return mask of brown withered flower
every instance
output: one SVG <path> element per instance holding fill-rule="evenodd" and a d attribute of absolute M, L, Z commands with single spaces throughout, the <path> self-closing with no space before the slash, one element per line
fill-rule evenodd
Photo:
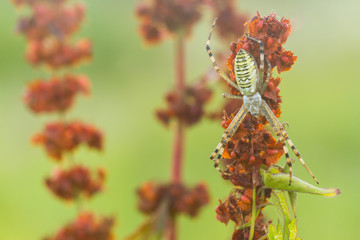
<path fill-rule="evenodd" d="M 201 207 L 205 205 L 209 202 L 209 198 L 207 190 L 205 184 L 199 184 L 193 188 L 189 188 L 180 183 L 178 184 L 173 183 L 169 184 L 161 184 L 150 182 L 146 182 L 139 188 L 137 192 L 139 197 L 139 202 L 138 204 L 139 210 L 146 214 L 152 214 L 156 212 L 161 204 L 165 201 L 167 201 L 168 211 L 168 216 L 175 216 L 176 214 L 183 213 L 192 217 L 197 215 Z"/>
<path fill-rule="evenodd" d="M 105 178 L 105 173 L 103 169 L 99 168 L 96 172 L 92 173 L 86 166 L 77 165 L 65 170 L 58 168 L 55 169 L 50 177 L 46 178 L 45 182 L 48 189 L 52 192 L 58 197 L 64 200 L 76 200 L 79 196 L 91 197 L 102 190 Z"/>
<path fill-rule="evenodd" d="M 82 4 L 76 4 L 68 6 L 49 4 L 49 2 L 42 1 L 32 6 L 32 15 L 25 17 L 20 18 L 18 24 L 17 31 L 25 35 L 28 40 L 41 40 L 45 38 L 50 35 L 52 35 L 60 39 L 63 39 L 78 30 L 82 21 L 83 21 L 85 12 L 85 6 Z"/>
<path fill-rule="evenodd" d="M 61 67 L 72 66 L 81 61 L 88 60 L 92 54 L 91 44 L 89 40 L 85 39 L 80 40 L 75 43 L 70 42 L 68 37 L 79 29 L 80 25 L 84 18 L 85 14 L 85 8 L 83 4 L 63 4 L 64 1 L 58 0 L 44 1 L 46 0 L 14 0 L 15 5 L 28 5 L 31 11 L 30 15 L 19 19 L 17 30 L 28 39 L 26 57 L 29 62 L 37 66 L 43 64 L 52 68 L 56 69 Z"/>
<path fill-rule="evenodd" d="M 48 36 L 42 40 L 33 40 L 29 42 L 27 47 L 26 56 L 27 60 L 32 64 L 37 66 L 43 64 L 51 68 L 55 69 L 67 66 L 71 66 L 75 65 L 79 63 L 90 59 L 92 55 L 92 51 L 91 42 L 86 39 L 82 39 L 73 44 L 63 41 L 51 35 L 52 36 Z"/>
<path fill-rule="evenodd" d="M 93 213 L 89 212 L 84 212 L 79 214 L 73 222 L 66 225 L 57 232 L 54 236 L 45 238 L 44 240 L 68 240 L 72 239 L 81 240 L 113 240 L 114 236 L 112 232 L 112 229 L 115 223 L 114 218 L 110 217 L 96 217 Z"/>
<path fill-rule="evenodd" d="M 29 108 L 35 113 L 65 112 L 73 105 L 74 99 L 77 94 L 80 93 L 88 95 L 90 90 L 90 83 L 87 77 L 83 75 L 76 75 L 68 74 L 62 77 L 53 77 L 49 80 L 37 79 L 29 83 L 27 87 L 23 97 L 24 101 Z"/>
<path fill-rule="evenodd" d="M 163 39 L 164 36 L 171 34 L 178 33 L 181 31 L 189 34 L 194 23 L 200 19 L 201 15 L 201 9 L 204 4 L 204 0 L 153 0 L 145 1 L 139 3 L 136 9 L 136 14 L 140 21 L 140 33 L 147 43 L 156 43 Z"/>
<path fill-rule="evenodd" d="M 169 125 L 170 121 L 174 118 L 179 120 L 189 126 L 193 125 L 202 119 L 201 118 L 205 115 L 204 106 L 209 101 L 212 95 L 212 91 L 207 85 L 207 76 L 204 76 L 202 79 L 191 86 L 187 86 L 183 92 L 182 92 L 177 89 L 172 90 L 166 94 L 165 99 L 167 103 L 167 109 L 161 110 L 157 110 L 156 114 L 159 120 L 163 122 L 165 125 Z"/>
<path fill-rule="evenodd" d="M 103 142 L 103 136 L 102 132 L 95 128 L 94 126 L 85 124 L 80 122 L 56 122 L 47 124 L 43 132 L 37 134 L 32 138 L 33 143 L 43 145 L 49 156 L 58 161 L 62 160 L 65 153 L 71 152 L 75 149 L 81 144 L 86 145 L 90 148 L 98 150 L 102 150 Z"/>

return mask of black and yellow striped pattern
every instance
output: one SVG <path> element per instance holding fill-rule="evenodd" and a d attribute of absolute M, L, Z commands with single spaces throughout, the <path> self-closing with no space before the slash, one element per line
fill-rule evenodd
<path fill-rule="evenodd" d="M 222 172 L 218 167 L 219 162 L 222 156 L 224 149 L 238 128 L 248 112 L 248 109 L 247 111 L 245 107 L 244 104 L 235 116 L 225 131 L 220 142 L 217 146 L 213 153 L 211 154 L 210 158 L 211 160 L 215 160 L 214 167 L 221 172 Z M 215 159 L 216 155 L 218 157 Z"/>
<path fill-rule="evenodd" d="M 234 69 L 236 80 L 242 94 L 242 95 L 251 96 L 255 93 L 257 89 L 258 77 L 258 71 L 257 64 L 253 56 L 243 49 L 240 49 L 235 58 Z"/>

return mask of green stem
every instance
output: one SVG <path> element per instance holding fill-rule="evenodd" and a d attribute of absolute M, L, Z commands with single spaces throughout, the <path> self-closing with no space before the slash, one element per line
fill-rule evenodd
<path fill-rule="evenodd" d="M 250 233 L 249 240 L 252 240 L 254 235 L 255 223 L 257 217 L 256 210 L 257 212 L 256 201 L 256 185 L 254 181 L 253 182 L 253 188 L 252 205 L 252 213 L 251 222 Z"/>

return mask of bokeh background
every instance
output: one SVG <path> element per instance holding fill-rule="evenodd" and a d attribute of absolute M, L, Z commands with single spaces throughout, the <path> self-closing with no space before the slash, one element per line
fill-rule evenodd
<path fill-rule="evenodd" d="M 311 0 L 295 1 L 267 0 L 243 1 L 237 5 L 250 16 L 255 15 L 257 10 L 263 15 L 275 12 L 279 17 L 285 16 L 292 21 L 293 30 L 284 48 L 294 52 L 299 58 L 291 71 L 282 74 L 283 80 L 280 86 L 283 99 L 281 120 L 290 123 L 289 134 L 320 182 L 320 187 L 338 187 L 343 192 L 339 197 L 332 199 L 303 194 L 298 197 L 299 236 L 304 239 L 358 239 L 358 223 L 360 216 L 360 163 L 359 159 L 360 139 L 360 60 L 359 1 Z M 88 74 L 93 84 L 92 97 L 80 98 L 70 113 L 70 118 L 79 119 L 98 125 L 106 134 L 106 150 L 100 154 L 83 149 L 76 153 L 77 158 L 89 165 L 107 167 L 109 176 L 106 191 L 93 199 L 86 207 L 101 213 L 117 216 L 116 239 L 121 239 L 136 229 L 145 218 L 136 209 L 135 188 L 148 179 L 168 181 L 172 133 L 163 127 L 154 117 L 154 109 L 163 106 L 162 97 L 173 83 L 173 46 L 170 40 L 157 47 L 146 48 L 137 34 L 138 23 L 134 15 L 135 0 L 109 0 L 105 1 L 87 1 L 88 16 L 78 36 L 89 37 L 94 43 L 94 60 L 76 71 Z M 15 33 L 15 22 L 20 13 L 6 0 L 0 0 L 0 240 L 34 240 L 52 233 L 75 216 L 75 207 L 71 204 L 64 205 L 44 188 L 43 179 L 54 167 L 40 147 L 30 146 L 29 139 L 34 133 L 40 130 L 45 122 L 56 117 L 34 116 L 23 106 L 21 98 L 25 83 L 36 77 L 44 76 L 43 69 L 33 69 L 24 60 L 25 40 Z M 221 179 L 208 158 L 223 131 L 219 123 L 205 120 L 187 132 L 185 180 L 189 185 L 202 181 L 206 182 L 211 192 L 211 202 L 194 221 L 182 216 L 179 221 L 180 239 L 230 239 L 234 226 L 226 226 L 215 219 L 214 209 L 220 199 L 225 198 L 232 187 Z M 209 14 L 204 14 L 202 21 L 196 26 L 187 47 L 187 79 L 194 79 L 212 66 L 204 48 L 212 18 Z M 307 180 L 313 181 L 304 168 L 297 162 L 294 167 L 295 175 Z M 214 38 L 213 49 L 228 51 L 228 46 L 222 44 Z M 224 100 L 218 94 L 211 100 L 215 105 Z"/>

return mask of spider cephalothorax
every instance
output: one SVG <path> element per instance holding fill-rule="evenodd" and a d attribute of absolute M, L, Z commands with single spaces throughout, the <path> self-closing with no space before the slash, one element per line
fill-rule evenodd
<path fill-rule="evenodd" d="M 248 39 L 259 44 L 260 62 L 259 66 L 252 55 L 244 49 L 241 49 L 237 52 L 234 63 L 234 70 L 236 82 L 235 84 L 218 66 L 210 48 L 210 40 L 217 19 L 215 19 L 211 28 L 206 47 L 207 51 L 215 69 L 219 75 L 242 94 L 242 96 L 225 93 L 224 92 L 223 97 L 238 99 L 243 99 L 243 104 L 225 131 L 220 142 L 210 157 L 210 159 L 215 161 L 214 165 L 216 169 L 225 174 L 218 166 L 226 146 L 248 113 L 256 117 L 264 116 L 276 134 L 280 142 L 282 143 L 290 173 L 290 177 L 289 184 L 291 184 L 292 174 L 292 163 L 290 159 L 289 152 L 285 142 L 288 143 L 295 154 L 303 165 L 317 182 L 318 182 L 316 178 L 307 166 L 294 145 L 283 126 L 274 114 L 272 110 L 262 97 L 267 86 L 268 85 L 271 73 L 271 65 L 268 59 L 264 54 L 264 44 L 262 41 L 246 35 Z M 265 78 L 265 62 L 267 65 L 267 72 Z"/>

